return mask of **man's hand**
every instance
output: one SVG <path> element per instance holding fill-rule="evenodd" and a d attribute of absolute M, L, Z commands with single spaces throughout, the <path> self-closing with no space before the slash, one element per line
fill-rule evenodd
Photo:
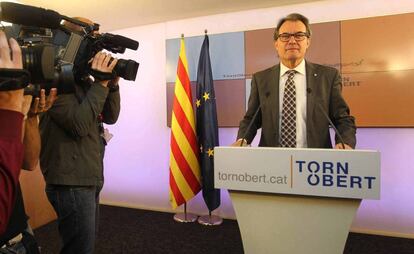
<path fill-rule="evenodd" d="M 39 97 L 35 98 L 27 114 L 29 118 L 30 117 L 33 117 L 41 113 L 43 113 L 50 109 L 57 98 L 57 89 L 53 87 L 50 91 L 49 95 L 46 97 L 44 89 L 41 89 L 40 94 L 40 99 Z"/>
<path fill-rule="evenodd" d="M 230 145 L 230 146 L 237 147 L 250 147 L 251 145 L 246 143 L 248 142 L 244 139 L 240 139 L 238 140 Z"/>
<path fill-rule="evenodd" d="M 52 88 L 47 98 L 46 99 L 45 90 L 41 89 L 40 93 L 40 97 L 36 97 L 32 102 L 32 96 L 30 95 L 25 95 L 22 109 L 22 113 L 29 118 L 34 117 L 35 117 L 39 114 L 45 112 L 49 109 L 50 109 L 54 102 L 57 98 L 57 90 L 56 88 Z"/>
<path fill-rule="evenodd" d="M 352 150 L 354 149 L 350 146 L 346 144 L 339 143 L 335 145 L 335 149 L 343 149 L 348 150 Z"/>
<path fill-rule="evenodd" d="M 22 107 L 22 112 L 26 117 L 27 115 L 27 114 L 29 110 L 31 105 L 32 105 L 32 101 L 33 97 L 32 95 L 24 95 L 24 97 Z"/>
<path fill-rule="evenodd" d="M 38 127 L 38 119 L 37 115 L 46 111 L 51 108 L 54 102 L 57 98 L 57 92 L 56 88 L 51 89 L 49 94 L 46 99 L 45 90 L 41 89 L 40 93 L 40 97 L 35 98 L 30 105 L 30 102 L 22 107 L 26 109 L 24 113 L 27 113 L 27 118 L 25 122 L 24 135 L 23 133 L 24 153 L 24 158 L 22 168 L 28 170 L 35 170 L 38 163 L 40 152 L 41 143 L 40 138 Z M 32 96 L 25 96 L 25 103 L 32 99 Z"/>
<path fill-rule="evenodd" d="M 23 65 L 22 60 L 21 50 L 17 42 L 12 37 L 9 41 L 10 47 L 5 34 L 3 31 L 0 31 L 0 68 L 15 69 L 22 69 Z M 3 109 L 15 111 L 22 112 L 23 98 L 23 89 L 8 91 L 0 91 L 0 109 Z M 9 52 L 11 48 L 11 53 Z"/>
<path fill-rule="evenodd" d="M 107 54 L 103 52 L 99 52 L 93 57 L 92 62 L 92 69 L 98 71 L 106 73 L 112 73 L 112 71 L 116 64 L 118 60 L 114 58 L 110 63 L 110 61 L 112 58 L 110 54 Z M 101 85 L 105 87 L 107 87 L 109 82 L 109 80 L 103 80 L 105 81 L 100 81 Z"/>
<path fill-rule="evenodd" d="M 19 69 L 23 69 L 21 50 L 18 44 L 15 39 L 11 38 L 9 39 L 10 45 L 8 44 L 6 36 L 4 32 L 0 30 L 0 68 Z M 10 48 L 11 50 L 11 55 L 10 52 Z"/>

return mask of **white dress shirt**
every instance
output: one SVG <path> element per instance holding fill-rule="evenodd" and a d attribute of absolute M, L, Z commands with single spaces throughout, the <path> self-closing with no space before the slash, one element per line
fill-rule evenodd
<path fill-rule="evenodd" d="M 307 88 L 306 79 L 306 71 L 305 60 L 301 60 L 303 61 L 295 68 L 291 70 L 297 71 L 294 77 L 294 81 L 296 89 L 296 140 L 297 148 L 307 148 L 306 123 L 306 113 L 307 93 L 306 86 Z M 283 101 L 285 84 L 289 75 L 285 73 L 290 70 L 289 68 L 280 63 L 279 91 L 279 126 L 281 126 L 282 114 Z M 279 128 L 279 138 L 281 135 L 281 128 Z"/>

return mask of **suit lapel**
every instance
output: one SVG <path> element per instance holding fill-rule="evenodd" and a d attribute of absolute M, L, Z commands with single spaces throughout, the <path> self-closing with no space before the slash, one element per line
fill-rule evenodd
<path fill-rule="evenodd" d="M 318 99 L 314 96 L 316 96 L 317 92 L 316 92 L 320 77 L 320 72 L 319 74 L 314 64 L 310 63 L 306 61 L 306 78 L 307 94 L 306 115 L 306 120 L 307 132 L 309 133 L 311 123 L 311 119 L 313 119 L 314 110 L 316 101 Z M 309 145 L 309 139 L 307 141 L 309 147 L 310 143 Z M 309 135 L 307 135 L 308 139 Z"/>
<path fill-rule="evenodd" d="M 280 64 L 274 66 L 272 72 L 271 70 L 271 74 L 269 86 L 269 90 L 271 93 L 271 108 L 273 125 L 275 128 L 276 133 L 279 133 L 279 96 L 279 90 L 280 70 Z M 280 140 L 276 140 L 276 144 L 278 145 L 279 141 Z"/>

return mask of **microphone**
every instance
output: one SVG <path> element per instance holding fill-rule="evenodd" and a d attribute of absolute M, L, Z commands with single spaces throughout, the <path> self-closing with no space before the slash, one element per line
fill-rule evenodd
<path fill-rule="evenodd" d="M 60 23 L 62 19 L 60 14 L 52 10 L 48 10 L 41 8 L 25 5 L 9 2 L 0 2 L 0 20 L 16 24 L 27 26 L 35 26 L 39 27 L 55 29 L 60 27 Z"/>
<path fill-rule="evenodd" d="M 108 33 L 106 33 L 102 35 L 104 37 L 106 42 L 119 46 L 134 50 L 137 50 L 139 45 L 140 44 L 136 41 L 126 37 L 120 35 L 116 35 Z"/>
<path fill-rule="evenodd" d="M 257 117 L 259 110 L 260 112 L 261 107 L 261 103 L 260 103 L 251 120 L 242 137 L 242 141 L 240 145 L 242 148 L 245 139 L 252 126 L 254 122 Z M 268 98 L 270 94 L 270 92 L 266 92 L 265 97 Z"/>
<path fill-rule="evenodd" d="M 316 101 L 316 103 L 320 110 L 324 116 L 328 121 L 333 129 L 335 133 L 339 138 L 342 144 L 342 148 L 345 149 L 345 143 L 342 137 L 336 127 L 331 120 L 327 113 L 323 108 L 319 101 Z M 307 88 L 306 90 L 308 94 L 311 94 L 312 90 L 311 88 Z"/>

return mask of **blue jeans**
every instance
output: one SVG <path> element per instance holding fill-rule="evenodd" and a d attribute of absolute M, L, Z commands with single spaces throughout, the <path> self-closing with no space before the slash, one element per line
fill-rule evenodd
<path fill-rule="evenodd" d="M 97 191 L 95 186 L 75 186 L 53 185 L 46 185 L 46 193 L 49 200 L 58 216 L 58 230 L 63 243 L 63 246 L 60 253 L 63 254 L 90 254 L 94 253 L 95 241 L 96 214 L 97 210 Z"/>

